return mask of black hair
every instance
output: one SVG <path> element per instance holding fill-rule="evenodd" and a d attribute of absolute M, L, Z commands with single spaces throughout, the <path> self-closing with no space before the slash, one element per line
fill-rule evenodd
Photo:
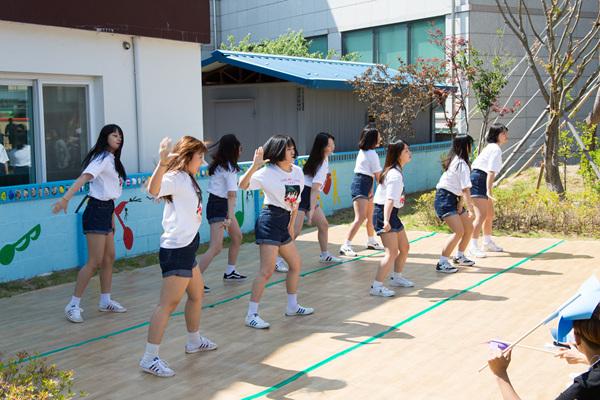
<path fill-rule="evenodd" d="M 268 158 L 270 164 L 276 164 L 276 163 L 284 160 L 287 148 L 291 146 L 294 148 L 294 159 L 297 155 L 297 149 L 296 145 L 294 141 L 290 136 L 278 134 L 278 135 L 271 136 L 263 146 L 264 153 L 263 154 L 263 159 L 267 160 Z"/>
<path fill-rule="evenodd" d="M 91 161 L 98 157 L 102 159 L 107 155 L 109 146 L 108 143 L 108 136 L 114 132 L 118 132 L 121 137 L 121 143 L 118 149 L 114 152 L 115 168 L 121 179 L 126 180 L 126 173 L 124 168 L 120 159 L 122 148 L 124 144 L 124 135 L 122 130 L 117 124 L 108 124 L 103 127 L 100 132 L 95 146 L 88 152 L 82 163 L 82 169 L 85 169 L 89 165 Z"/>
<path fill-rule="evenodd" d="M 334 136 L 326 132 L 319 132 L 316 136 L 309 156 L 303 168 L 303 171 L 305 175 L 314 177 L 317 171 L 322 164 L 325 158 L 325 150 L 328 145 L 330 139 L 335 141 Z"/>
<path fill-rule="evenodd" d="M 499 135 L 503 132 L 508 132 L 508 128 L 503 124 L 499 123 L 493 123 L 489 128 L 486 138 L 487 143 L 497 143 Z"/>
<path fill-rule="evenodd" d="M 226 134 L 220 138 L 217 142 L 210 146 L 210 150 L 217 149 L 211 154 L 212 160 L 209 166 L 208 171 L 209 175 L 213 175 L 219 166 L 226 170 L 232 168 L 234 172 L 239 172 L 240 170 L 238 163 L 240 153 L 241 143 L 234 134 Z"/>
<path fill-rule="evenodd" d="M 396 167 L 400 169 L 403 167 L 399 164 L 399 159 L 400 155 L 404 149 L 410 147 L 407 143 L 402 140 L 398 140 L 388 145 L 387 150 L 385 162 L 383 171 L 380 177 L 379 182 L 381 185 L 384 181 L 386 174 L 392 169 Z"/>
<path fill-rule="evenodd" d="M 370 150 L 376 148 L 378 144 L 379 133 L 377 129 L 373 127 L 368 125 L 361 132 L 358 145 L 360 150 Z"/>
<path fill-rule="evenodd" d="M 470 168 L 470 153 L 472 149 L 473 143 L 473 138 L 469 135 L 458 135 L 453 138 L 452 146 L 446 157 L 442 162 L 443 169 L 446 171 L 455 156 L 457 156 L 461 159 L 465 161 Z"/>
<path fill-rule="evenodd" d="M 18 124 L 16 128 L 15 141 L 14 145 L 18 151 L 19 150 L 22 149 L 28 142 L 27 131 L 26 127 L 22 124 Z"/>

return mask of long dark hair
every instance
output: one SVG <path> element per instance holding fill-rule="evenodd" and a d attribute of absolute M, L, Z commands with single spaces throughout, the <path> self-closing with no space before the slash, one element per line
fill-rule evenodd
<path fill-rule="evenodd" d="M 211 154 L 212 160 L 209 166 L 208 171 L 209 175 L 213 175 L 219 166 L 228 171 L 231 167 L 236 172 L 240 172 L 240 167 L 238 166 L 238 162 L 240 153 L 241 143 L 234 134 L 226 134 L 220 138 L 217 142 L 210 146 L 209 150 L 217 149 Z"/>
<path fill-rule="evenodd" d="M 503 132 L 508 132 L 508 128 L 503 124 L 499 123 L 493 123 L 489 128 L 486 138 L 487 143 L 497 143 L 499 135 Z"/>
<path fill-rule="evenodd" d="M 207 150 L 206 144 L 192 136 L 183 136 L 175 145 L 173 148 L 172 153 L 177 154 L 177 156 L 171 159 L 167 165 L 167 172 L 172 171 L 182 171 L 188 173 L 192 181 L 193 186 L 194 186 L 199 199 L 199 204 L 201 203 L 202 195 L 202 191 L 195 178 L 186 168 L 196 153 L 200 153 L 204 154 Z M 168 195 L 163 197 L 167 202 L 172 202 L 172 195 Z"/>
<path fill-rule="evenodd" d="M 271 136 L 263 146 L 264 154 L 263 152 L 263 157 L 265 160 L 268 159 L 270 164 L 276 164 L 276 163 L 284 160 L 287 148 L 291 146 L 294 148 L 294 159 L 297 155 L 297 149 L 296 145 L 294 141 L 290 136 L 278 134 L 278 135 Z"/>
<path fill-rule="evenodd" d="M 383 171 L 381 174 L 379 181 L 381 185 L 384 181 L 385 177 L 390 170 L 397 167 L 401 170 L 402 168 L 398 161 L 401 153 L 404 149 L 408 147 L 407 143 L 401 140 L 398 140 L 389 144 L 387 148 L 387 152 Z"/>
<path fill-rule="evenodd" d="M 369 125 L 367 125 L 362 131 L 359 138 L 359 149 L 364 150 L 370 150 L 376 148 L 378 144 L 379 133 L 377 129 Z"/>
<path fill-rule="evenodd" d="M 472 148 L 473 142 L 473 138 L 469 135 L 458 135 L 453 138 L 452 146 L 446 157 L 442 162 L 442 165 L 445 172 L 448 169 L 450 164 L 455 156 L 457 156 L 461 159 L 465 161 L 469 167 L 471 166 L 470 159 L 470 153 Z"/>
<path fill-rule="evenodd" d="M 303 168 L 303 171 L 305 175 L 314 177 L 316 173 L 319 168 L 323 163 L 325 159 L 325 150 L 328 145 L 329 139 L 335 141 L 334 136 L 328 133 L 324 132 L 319 132 L 316 136 L 309 156 Z"/>
<path fill-rule="evenodd" d="M 107 155 L 109 146 L 108 143 L 108 136 L 114 132 L 118 132 L 121 137 L 121 143 L 118 149 L 114 152 L 115 168 L 121 179 L 126 180 L 126 173 L 124 168 L 120 159 L 122 148 L 124 144 L 124 135 L 122 130 L 117 124 L 109 124 L 104 126 L 101 130 L 95 145 L 88 153 L 82 162 L 82 169 L 85 169 L 89 165 L 91 161 L 98 157 L 102 159 Z"/>

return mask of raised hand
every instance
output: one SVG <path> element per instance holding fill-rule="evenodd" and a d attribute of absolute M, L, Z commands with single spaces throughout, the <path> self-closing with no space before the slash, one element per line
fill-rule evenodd
<path fill-rule="evenodd" d="M 166 137 L 161 140 L 159 147 L 159 149 L 160 163 L 164 165 L 168 164 L 172 159 L 178 155 L 179 154 L 173 153 L 171 152 L 172 148 L 172 140 L 168 137 Z"/>
<path fill-rule="evenodd" d="M 253 166 L 257 169 L 261 167 L 269 161 L 268 159 L 266 160 L 263 159 L 264 151 L 261 145 L 260 147 L 256 149 L 254 154 L 253 161 Z"/>

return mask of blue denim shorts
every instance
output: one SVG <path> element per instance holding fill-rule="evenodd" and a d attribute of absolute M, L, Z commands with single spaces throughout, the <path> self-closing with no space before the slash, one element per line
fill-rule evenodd
<path fill-rule="evenodd" d="M 488 199 L 487 192 L 487 173 L 483 171 L 478 169 L 473 169 L 470 176 L 472 185 L 471 190 L 471 197 L 476 198 L 481 198 Z"/>
<path fill-rule="evenodd" d="M 282 208 L 270 205 L 268 205 L 262 209 L 255 224 L 255 228 L 256 244 L 265 244 L 279 246 L 284 245 L 292 241 L 291 237 L 288 230 L 288 226 L 290 221 L 290 212 Z"/>
<path fill-rule="evenodd" d="M 442 220 L 447 217 L 453 215 L 460 215 L 467 211 L 463 207 L 460 211 L 458 210 L 460 198 L 453 193 L 445 189 L 437 189 L 436 191 L 434 203 L 434 208 L 438 217 Z"/>
<path fill-rule="evenodd" d="M 197 233 L 191 243 L 185 247 L 172 249 L 163 248 L 161 247 L 159 251 L 159 261 L 163 278 L 170 276 L 177 276 L 191 278 L 193 269 L 197 264 L 196 259 L 196 255 L 199 245 L 199 233 Z"/>
<path fill-rule="evenodd" d="M 373 187 L 373 177 L 356 172 L 351 183 L 351 196 L 353 201 L 362 198 L 368 199 L 373 195 L 371 194 Z"/>
<path fill-rule="evenodd" d="M 206 208 L 206 215 L 208 223 L 211 224 L 224 221 L 227 217 L 228 209 L 228 199 L 217 196 L 211 193 L 209 196 Z"/>
<path fill-rule="evenodd" d="M 312 188 L 307 186 L 304 186 L 304 188 L 301 194 L 301 200 L 298 207 L 299 211 L 304 211 L 306 214 L 310 209 L 310 200 Z"/>
<path fill-rule="evenodd" d="M 383 230 L 384 224 L 384 205 L 376 204 L 374 206 L 373 218 L 373 222 L 375 230 L 378 235 L 391 232 L 399 232 L 403 230 L 404 226 L 398 216 L 399 209 L 395 207 L 392 210 L 389 223 L 390 223 L 391 229 L 386 232 Z"/>
<path fill-rule="evenodd" d="M 112 200 L 103 201 L 92 197 L 88 197 L 88 202 L 82 217 L 83 230 L 84 234 L 90 233 L 95 234 L 102 234 L 107 235 L 113 232 L 112 218 L 114 211 L 114 201 Z"/>

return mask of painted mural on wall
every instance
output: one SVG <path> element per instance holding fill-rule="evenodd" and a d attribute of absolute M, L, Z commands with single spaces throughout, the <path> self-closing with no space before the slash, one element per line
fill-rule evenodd
<path fill-rule="evenodd" d="M 13 260 L 15 256 L 15 252 L 22 252 L 26 250 L 29 246 L 31 242 L 36 240 L 40 237 L 41 233 L 41 225 L 37 224 L 15 242 L 6 244 L 0 249 L 0 264 L 5 265 L 9 265 Z"/>

